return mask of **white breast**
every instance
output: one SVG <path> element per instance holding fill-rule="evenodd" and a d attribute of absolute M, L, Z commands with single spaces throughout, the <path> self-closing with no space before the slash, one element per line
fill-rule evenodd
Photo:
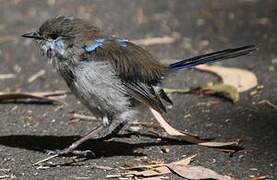
<path fill-rule="evenodd" d="M 79 65 L 78 68 L 75 68 L 75 79 L 73 85 L 73 90 L 84 104 L 85 104 L 90 108 L 96 108 L 100 110 L 100 111 L 117 113 L 126 111 L 129 107 L 130 103 L 120 79 L 116 75 L 114 70 L 111 65 L 108 61 L 100 61 L 98 62 L 92 61 L 88 62 L 84 62 Z"/>

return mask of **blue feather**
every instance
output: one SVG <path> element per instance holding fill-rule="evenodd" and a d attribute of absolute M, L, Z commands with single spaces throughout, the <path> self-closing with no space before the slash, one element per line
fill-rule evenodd
<path fill-rule="evenodd" d="M 88 46 L 84 47 L 85 51 L 87 52 L 91 52 L 95 51 L 96 48 L 102 45 L 104 44 L 102 43 L 106 40 L 104 39 L 96 39 L 96 41 L 92 44 L 91 44 Z"/>
<path fill-rule="evenodd" d="M 171 70 L 187 69 L 192 68 L 197 65 L 219 61 L 227 59 L 229 59 L 241 56 L 246 55 L 256 50 L 256 49 L 255 45 L 248 45 L 250 46 L 245 46 L 237 48 L 227 49 L 219 51 L 206 54 L 187 59 L 181 60 L 180 61 L 169 65 L 168 68 Z"/>
<path fill-rule="evenodd" d="M 96 50 L 96 48 L 97 48 L 101 46 L 106 42 L 104 41 L 108 41 L 111 39 L 100 38 L 98 39 L 96 39 L 95 42 L 85 47 L 84 48 L 85 51 L 88 52 L 92 52 Z M 125 47 L 127 47 L 127 43 L 125 43 L 129 41 L 126 39 L 114 39 L 114 40 L 118 46 Z"/>

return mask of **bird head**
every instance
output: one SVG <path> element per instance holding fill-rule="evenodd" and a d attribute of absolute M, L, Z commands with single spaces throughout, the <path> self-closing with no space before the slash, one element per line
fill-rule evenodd
<path fill-rule="evenodd" d="M 42 24 L 38 30 L 34 32 L 30 32 L 22 35 L 23 37 L 28 38 L 34 39 L 39 45 L 43 53 L 47 55 L 48 58 L 57 57 L 66 57 L 71 51 L 68 50 L 71 48 L 80 49 L 100 35 L 100 31 L 97 27 L 92 25 L 84 20 L 77 18 L 70 17 L 64 16 L 58 16 L 47 20 L 47 21 Z"/>

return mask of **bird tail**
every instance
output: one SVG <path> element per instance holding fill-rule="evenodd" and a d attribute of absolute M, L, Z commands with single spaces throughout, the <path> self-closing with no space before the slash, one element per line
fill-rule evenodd
<path fill-rule="evenodd" d="M 171 64 L 167 67 L 171 70 L 188 69 L 201 64 L 210 63 L 223 60 L 237 57 L 249 54 L 257 49 L 255 45 L 249 45 L 247 46 L 243 46 L 243 47 L 227 49 L 219 51 L 206 54 L 190 58 L 182 60 L 176 63 Z"/>

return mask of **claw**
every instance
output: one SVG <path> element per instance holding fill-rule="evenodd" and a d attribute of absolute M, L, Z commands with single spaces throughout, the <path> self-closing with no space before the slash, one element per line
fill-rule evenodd
<path fill-rule="evenodd" d="M 38 165 L 42 163 L 46 162 L 54 158 L 61 156 L 68 155 L 70 154 L 75 155 L 79 157 L 95 157 L 95 153 L 94 153 L 90 150 L 81 151 L 79 150 L 70 151 L 67 149 L 63 149 L 65 150 L 48 150 L 46 151 L 49 156 L 50 154 L 50 156 L 35 163 L 32 165 Z"/>

